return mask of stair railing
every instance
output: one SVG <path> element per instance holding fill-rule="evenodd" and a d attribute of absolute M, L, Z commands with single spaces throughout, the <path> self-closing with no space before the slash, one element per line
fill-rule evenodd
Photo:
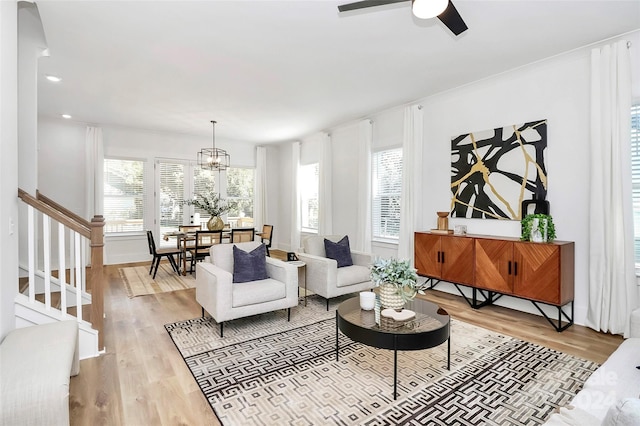
<path fill-rule="evenodd" d="M 60 285 L 60 310 L 63 317 L 67 315 L 67 307 L 75 302 L 67 300 L 67 290 L 72 289 L 75 294 L 76 315 L 78 322 L 82 321 L 83 294 L 90 288 L 91 298 L 91 327 L 98 331 L 98 350 L 104 349 L 103 322 L 104 309 L 103 288 L 103 278 L 104 218 L 98 214 L 89 221 L 79 216 L 38 192 L 36 198 L 19 188 L 18 197 L 27 204 L 29 297 L 31 303 L 35 303 L 36 287 L 36 257 L 38 250 L 36 239 L 36 216 L 38 211 L 42 216 L 42 247 L 45 308 L 51 309 L 51 283 Z M 58 257 L 58 279 L 52 276 L 51 262 L 52 258 L 51 237 L 56 234 L 52 228 L 52 220 L 57 221 Z M 86 258 L 85 243 L 89 242 L 90 256 L 90 268 L 88 279 L 85 272 Z M 69 234 L 69 283 L 67 283 L 66 272 L 67 268 L 66 261 L 66 234 Z"/>

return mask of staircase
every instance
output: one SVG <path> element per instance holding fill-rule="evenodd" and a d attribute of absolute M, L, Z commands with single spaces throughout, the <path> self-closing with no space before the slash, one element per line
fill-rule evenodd
<path fill-rule="evenodd" d="M 81 359 L 97 356 L 104 349 L 103 326 L 103 234 L 104 220 L 102 216 L 96 216 L 89 222 L 38 192 L 35 197 L 19 189 L 19 198 L 26 204 L 27 212 L 28 235 L 26 241 L 28 248 L 27 259 L 21 259 L 20 272 L 19 292 L 15 300 L 16 326 L 21 327 L 72 319 L 78 322 L 80 334 L 79 346 Z"/>

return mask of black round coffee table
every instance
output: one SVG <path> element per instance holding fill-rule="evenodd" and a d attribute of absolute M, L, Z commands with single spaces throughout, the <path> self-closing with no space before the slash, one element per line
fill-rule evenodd
<path fill-rule="evenodd" d="M 336 359 L 339 358 L 339 331 L 355 341 L 377 348 L 394 350 L 394 388 L 393 395 L 395 400 L 397 396 L 397 351 L 426 349 L 438 346 L 447 341 L 447 369 L 450 370 L 450 317 L 446 311 L 431 302 L 417 298 L 405 305 L 405 309 L 409 309 L 416 312 L 415 318 L 405 321 L 397 321 L 380 315 L 381 309 L 377 296 L 374 310 L 367 311 L 360 309 L 359 297 L 353 297 L 341 303 L 336 312 Z"/>

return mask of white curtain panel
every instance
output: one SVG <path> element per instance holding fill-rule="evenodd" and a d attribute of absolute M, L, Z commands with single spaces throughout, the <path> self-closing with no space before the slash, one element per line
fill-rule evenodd
<path fill-rule="evenodd" d="M 298 251 L 301 246 L 301 204 L 299 188 L 300 150 L 300 142 L 293 142 L 292 145 L 292 192 L 291 196 L 292 204 L 291 213 L 292 211 L 291 230 L 291 251 Z"/>
<path fill-rule="evenodd" d="M 400 230 L 398 250 L 398 259 L 409 260 L 412 265 L 414 260 L 414 233 L 417 227 L 418 190 L 420 185 L 422 168 L 420 167 L 422 155 L 423 121 L 422 107 L 417 104 L 404 108 L 403 148 L 402 155 L 403 160 L 401 204 L 400 215 Z"/>
<path fill-rule="evenodd" d="M 318 200 L 319 206 L 318 229 L 319 235 L 330 235 L 333 233 L 332 216 L 333 212 L 332 203 L 332 157 L 331 140 L 330 135 L 323 133 L 320 135 L 321 155 L 319 165 L 319 185 Z"/>
<path fill-rule="evenodd" d="M 103 204 L 104 182 L 104 163 L 103 140 L 102 128 L 88 126 L 85 133 L 86 149 L 85 175 L 86 179 L 86 218 L 89 219 L 96 215 L 102 215 L 104 212 Z"/>
<path fill-rule="evenodd" d="M 623 41 L 591 50 L 591 110 L 590 151 L 591 159 L 589 253 L 589 302 L 587 316 L 587 325 L 595 330 L 628 336 L 630 311 L 636 306 L 635 269 L 633 247 L 634 233 L 632 215 L 631 168 L 630 153 L 630 118 L 631 96 L 630 58 L 627 43 Z"/>
<path fill-rule="evenodd" d="M 267 151 L 266 147 L 258 146 L 256 152 L 256 170 L 254 190 L 254 198 L 255 202 L 254 209 L 254 224 L 256 228 L 261 230 L 267 219 L 267 178 L 266 172 L 267 162 Z"/>
<path fill-rule="evenodd" d="M 367 119 L 360 122 L 358 132 L 358 202 L 356 215 L 357 221 L 356 240 L 352 247 L 358 251 L 367 252 L 371 252 L 371 206 L 372 202 L 371 193 L 371 159 L 372 131 L 373 125 L 372 121 Z"/>

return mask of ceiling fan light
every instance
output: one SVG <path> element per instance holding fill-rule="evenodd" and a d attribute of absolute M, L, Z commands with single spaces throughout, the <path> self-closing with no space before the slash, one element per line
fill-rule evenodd
<path fill-rule="evenodd" d="M 448 7 L 449 0 L 412 0 L 412 11 L 415 16 L 420 19 L 428 19 L 433 18 L 441 14 Z"/>

